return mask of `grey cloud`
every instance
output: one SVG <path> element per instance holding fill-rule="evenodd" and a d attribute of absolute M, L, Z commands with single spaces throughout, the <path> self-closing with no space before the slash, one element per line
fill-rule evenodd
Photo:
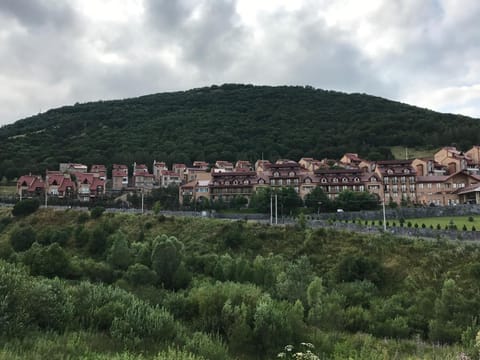
<path fill-rule="evenodd" d="M 149 25 L 156 30 L 156 45 L 161 47 L 174 41 L 181 48 L 183 60 L 203 71 L 211 69 L 215 70 L 224 69 L 229 66 L 243 46 L 247 37 L 247 31 L 240 22 L 236 9 L 236 2 L 231 0 L 221 1 L 161 1 L 149 0 L 146 7 L 149 19 Z"/>
<path fill-rule="evenodd" d="M 46 0 L 2 0 L 0 3 L 0 12 L 7 16 L 13 16 L 19 23 L 28 28 L 34 28 L 44 26 L 50 26 L 56 28 L 65 28 L 72 27 L 75 22 L 75 12 L 63 2 L 54 0 L 50 1 Z"/>

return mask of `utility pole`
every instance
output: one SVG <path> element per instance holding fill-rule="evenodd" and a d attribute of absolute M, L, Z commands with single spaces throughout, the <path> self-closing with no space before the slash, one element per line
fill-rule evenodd
<path fill-rule="evenodd" d="M 273 196 L 271 193 L 270 198 L 270 225 L 274 224 L 273 223 Z"/>
<path fill-rule="evenodd" d="M 279 195 L 275 194 L 275 224 L 278 224 L 278 196 Z"/>
<path fill-rule="evenodd" d="M 144 195 L 143 188 L 141 188 L 141 212 L 143 215 L 144 211 Z"/>
<path fill-rule="evenodd" d="M 48 198 L 48 192 L 46 189 L 45 194 L 45 208 L 47 208 Z"/>
<path fill-rule="evenodd" d="M 385 195 L 384 193 L 383 202 L 383 228 L 386 233 L 387 228 L 386 230 L 386 219 L 385 202 Z"/>

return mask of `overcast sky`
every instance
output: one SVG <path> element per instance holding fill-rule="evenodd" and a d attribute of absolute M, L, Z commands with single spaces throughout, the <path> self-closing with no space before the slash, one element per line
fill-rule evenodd
<path fill-rule="evenodd" d="M 59 106 L 87 101 L 133 97 L 158 92 L 181 90 L 224 83 L 248 83 L 262 85 L 311 85 L 317 88 L 366 93 L 445 112 L 459 113 L 480 118 L 480 1 L 475 0 L 153 0 L 0 0 L 0 125 Z"/>

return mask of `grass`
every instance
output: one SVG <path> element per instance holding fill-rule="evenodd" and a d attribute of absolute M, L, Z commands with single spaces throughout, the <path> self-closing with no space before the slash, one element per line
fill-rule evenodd
<path fill-rule="evenodd" d="M 2 186 L 4 185 L 0 186 L 0 196 L 10 195 L 14 195 L 16 192 L 16 186 Z"/>
<path fill-rule="evenodd" d="M 433 149 L 421 148 L 407 148 L 407 155 L 409 159 L 413 159 L 419 157 L 426 157 L 433 156 L 434 154 L 437 150 Z M 395 159 L 397 159 L 401 160 L 405 159 L 406 152 L 405 151 L 406 148 L 401 146 L 394 146 L 390 148 L 390 149 Z"/>
<path fill-rule="evenodd" d="M 450 225 L 452 221 L 457 227 L 460 231 L 465 225 L 469 231 L 474 225 L 477 230 L 480 230 L 480 216 L 457 216 L 455 217 L 442 217 L 420 218 L 406 219 L 405 222 L 406 224 L 409 220 L 413 224 L 417 223 L 420 227 L 424 223 L 428 228 L 432 224 L 436 229 L 437 223 L 444 229 L 446 225 Z M 469 221 L 469 218 L 473 218 L 474 221 Z"/>

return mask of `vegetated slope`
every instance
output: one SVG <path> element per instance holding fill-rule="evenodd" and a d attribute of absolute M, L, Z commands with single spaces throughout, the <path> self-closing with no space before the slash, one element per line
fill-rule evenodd
<path fill-rule="evenodd" d="M 0 176 L 13 177 L 24 171 L 42 172 L 48 167 L 53 168 L 61 161 L 77 161 L 87 163 L 133 163 L 133 161 L 150 163 L 154 158 L 169 162 L 189 162 L 193 160 L 233 160 L 240 159 L 255 160 L 262 157 L 273 160 L 282 157 L 298 160 L 301 156 L 326 157 L 338 157 L 347 151 L 353 151 L 371 159 L 391 157 L 389 146 L 443 146 L 455 142 L 461 149 L 480 142 L 480 123 L 474 118 L 439 113 L 363 94 L 349 94 L 315 89 L 310 87 L 233 85 L 223 85 L 180 92 L 164 93 L 123 100 L 103 101 L 60 107 L 0 128 Z"/>
<path fill-rule="evenodd" d="M 479 358 L 475 338 L 480 328 L 477 319 L 480 307 L 480 251 L 477 245 L 402 239 L 385 234 L 380 237 L 320 229 L 314 231 L 291 226 L 277 227 L 252 223 L 190 218 L 172 218 L 150 215 L 104 214 L 94 219 L 83 212 L 40 210 L 30 216 L 13 218 L 0 208 L 0 316 L 0 335 L 5 345 L 0 351 L 0 358 L 51 358 L 52 351 L 75 358 L 103 359 L 120 351 L 129 351 L 120 359 L 132 359 L 142 352 L 147 360 L 169 347 L 185 353 L 182 357 L 166 356 L 154 359 L 194 359 L 185 355 L 188 351 L 205 359 L 271 359 L 288 344 L 312 343 L 323 359 L 408 359 L 456 359 L 462 349 L 472 358 Z M 430 343 L 454 343 L 458 345 L 441 347 Z"/>

